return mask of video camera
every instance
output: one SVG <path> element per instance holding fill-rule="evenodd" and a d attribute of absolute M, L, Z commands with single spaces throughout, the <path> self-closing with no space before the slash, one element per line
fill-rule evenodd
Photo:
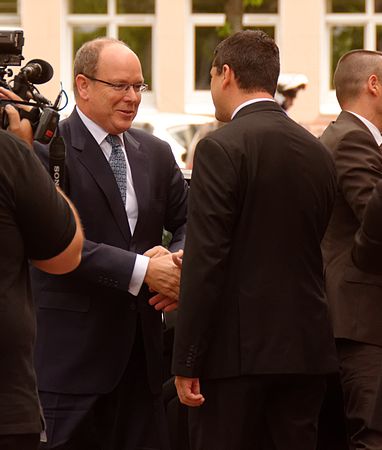
<path fill-rule="evenodd" d="M 21 108 L 17 108 L 21 118 L 27 118 L 31 123 L 34 134 L 34 139 L 45 144 L 49 143 L 55 133 L 59 119 L 59 105 L 63 91 L 60 92 L 54 104 L 53 104 L 40 93 L 34 84 L 44 84 L 51 79 L 53 75 L 53 67 L 47 62 L 40 59 L 33 59 L 20 69 L 19 73 L 13 77 L 13 71 L 7 66 L 21 66 L 21 62 L 24 58 L 22 55 L 22 48 L 24 44 L 23 30 L 14 30 L 12 31 L 0 30 L 0 86 L 12 91 L 22 98 L 22 101 L 8 100 L 4 100 L 0 99 L 0 128 L 5 129 L 8 127 L 8 118 L 4 109 L 5 105 L 9 103 L 16 107 L 19 105 L 24 105 L 33 106 L 29 112 Z M 7 83 L 5 76 L 12 78 Z"/>

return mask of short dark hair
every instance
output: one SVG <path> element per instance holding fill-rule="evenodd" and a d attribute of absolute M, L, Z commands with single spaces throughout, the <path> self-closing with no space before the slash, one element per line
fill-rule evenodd
<path fill-rule="evenodd" d="M 235 33 L 219 43 L 215 50 L 212 66 L 216 68 L 218 75 L 222 72 L 224 64 L 227 64 L 233 71 L 238 81 L 239 88 L 249 92 L 254 91 L 265 91 L 274 96 L 276 90 L 280 69 L 279 50 L 274 40 L 264 32 L 259 30 L 246 30 Z"/>
<path fill-rule="evenodd" d="M 382 80 L 382 53 L 378 51 L 374 51 L 362 49 L 357 49 L 345 53 L 338 61 L 333 80 L 337 98 L 340 105 L 342 108 L 346 101 L 353 101 L 360 95 L 362 88 L 365 84 L 370 76 L 375 74 L 381 82 Z"/>

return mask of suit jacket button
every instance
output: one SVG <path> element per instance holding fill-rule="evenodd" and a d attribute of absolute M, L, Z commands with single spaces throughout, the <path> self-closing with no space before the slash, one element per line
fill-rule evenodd
<path fill-rule="evenodd" d="M 130 304 L 130 310 L 135 311 L 137 308 L 136 302 L 132 301 Z"/>

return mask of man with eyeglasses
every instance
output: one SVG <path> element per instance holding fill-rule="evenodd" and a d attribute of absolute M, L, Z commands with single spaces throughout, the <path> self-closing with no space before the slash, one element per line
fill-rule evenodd
<path fill-rule="evenodd" d="M 47 424 L 47 443 L 41 445 L 43 449 L 106 450 L 168 449 L 168 442 L 161 398 L 162 376 L 162 313 L 176 308 L 179 286 L 180 268 L 174 264 L 172 254 L 183 247 L 186 217 L 187 186 L 168 144 L 143 131 L 130 128 L 138 110 L 142 92 L 146 89 L 139 59 L 123 42 L 107 38 L 98 38 L 83 45 L 76 54 L 74 65 L 74 89 L 76 106 L 70 117 L 60 123 L 59 130 L 66 143 L 66 191 L 79 211 L 86 234 L 82 263 L 72 276 L 54 277 L 35 271 L 33 275 L 35 297 L 38 307 L 38 336 L 36 348 L 36 365 L 40 395 Z M 173 233 L 169 251 L 161 246 L 163 228 Z"/>

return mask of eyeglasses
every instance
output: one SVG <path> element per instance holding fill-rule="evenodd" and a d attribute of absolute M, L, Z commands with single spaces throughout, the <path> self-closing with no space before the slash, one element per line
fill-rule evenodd
<path fill-rule="evenodd" d="M 81 74 L 83 75 L 87 78 L 93 81 L 99 82 L 111 87 L 114 90 L 120 92 L 125 91 L 127 92 L 132 87 L 135 93 L 140 93 L 145 91 L 148 89 L 148 85 L 144 83 L 137 83 L 133 84 L 125 83 L 113 83 L 109 82 L 89 76 L 85 74 Z"/>

